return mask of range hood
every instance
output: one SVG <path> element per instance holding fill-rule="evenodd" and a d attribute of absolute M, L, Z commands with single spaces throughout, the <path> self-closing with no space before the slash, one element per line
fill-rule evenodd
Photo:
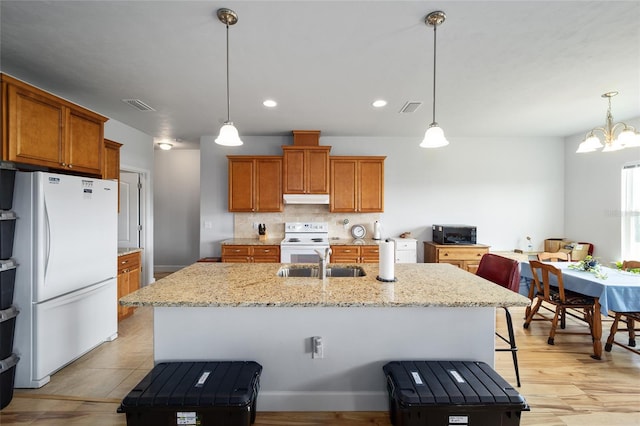
<path fill-rule="evenodd" d="M 283 194 L 283 199 L 285 204 L 329 204 L 329 194 Z"/>

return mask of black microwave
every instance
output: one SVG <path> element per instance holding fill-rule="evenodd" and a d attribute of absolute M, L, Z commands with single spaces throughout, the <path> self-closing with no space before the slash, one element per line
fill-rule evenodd
<path fill-rule="evenodd" d="M 462 244 L 460 245 L 476 244 L 476 226 L 460 225 L 432 225 L 432 242 L 440 244 Z"/>

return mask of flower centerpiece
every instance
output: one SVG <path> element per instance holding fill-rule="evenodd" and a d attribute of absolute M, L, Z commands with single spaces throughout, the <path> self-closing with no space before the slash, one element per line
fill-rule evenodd
<path fill-rule="evenodd" d="M 596 278 L 605 279 L 607 278 L 607 274 L 602 271 L 601 265 L 597 259 L 590 255 L 588 255 L 582 260 L 577 262 L 570 265 L 569 266 L 570 269 L 589 272 L 595 274 Z"/>

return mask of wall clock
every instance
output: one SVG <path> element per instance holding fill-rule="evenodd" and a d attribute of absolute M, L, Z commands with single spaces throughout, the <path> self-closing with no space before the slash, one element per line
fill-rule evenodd
<path fill-rule="evenodd" d="M 362 225 L 353 225 L 351 229 L 351 233 L 354 238 L 359 239 L 364 238 L 366 234 L 366 230 L 364 226 Z"/>

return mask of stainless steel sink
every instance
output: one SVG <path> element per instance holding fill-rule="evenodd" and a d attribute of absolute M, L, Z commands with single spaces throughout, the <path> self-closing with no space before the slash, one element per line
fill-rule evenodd
<path fill-rule="evenodd" d="M 291 266 L 289 267 L 281 267 L 278 271 L 277 276 L 282 277 L 303 277 L 318 278 L 319 274 L 319 267 L 307 267 L 309 266 L 301 267 Z M 327 277 L 331 277 L 335 278 L 342 277 L 359 277 L 366 276 L 365 270 L 358 266 L 348 266 L 346 267 L 331 267 L 327 268 Z"/>

